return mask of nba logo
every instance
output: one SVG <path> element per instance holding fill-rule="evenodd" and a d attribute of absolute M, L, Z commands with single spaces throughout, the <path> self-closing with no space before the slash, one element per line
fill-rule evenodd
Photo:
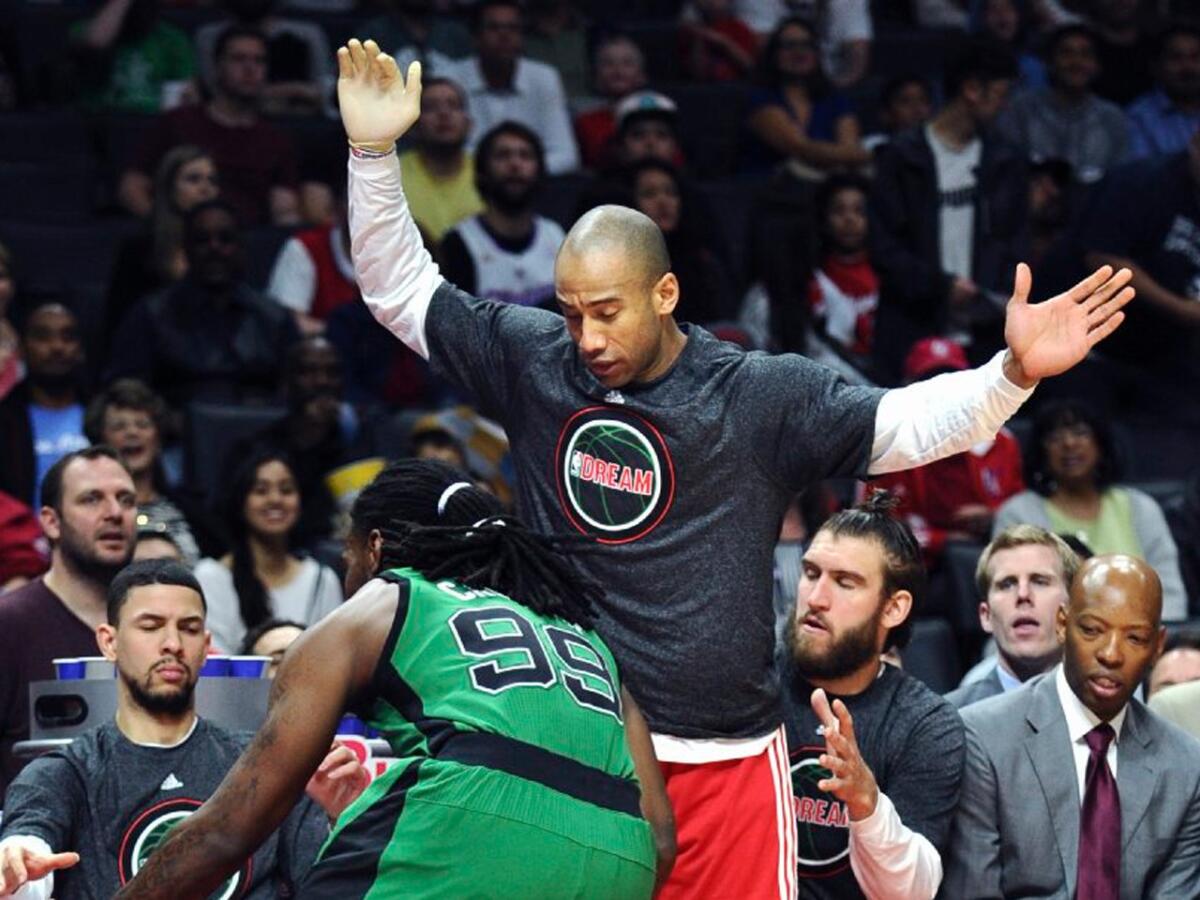
<path fill-rule="evenodd" d="M 571 455 L 570 470 L 571 477 L 579 477 L 581 472 L 582 456 L 581 451 L 576 451 Z"/>

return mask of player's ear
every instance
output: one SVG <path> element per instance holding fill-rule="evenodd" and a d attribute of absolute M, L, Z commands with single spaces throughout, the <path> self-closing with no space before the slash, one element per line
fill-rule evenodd
<path fill-rule="evenodd" d="M 898 590 L 885 600 L 881 623 L 889 630 L 902 624 L 908 617 L 912 609 L 913 597 L 908 590 Z"/>
<path fill-rule="evenodd" d="M 671 272 L 666 272 L 652 288 L 652 297 L 658 315 L 669 315 L 673 313 L 680 298 L 680 288 L 676 276 Z"/>
<path fill-rule="evenodd" d="M 382 551 L 383 537 L 379 529 L 373 529 L 367 537 L 366 546 L 366 552 L 369 570 L 373 573 L 377 573 L 379 571 L 382 559 Z"/>
<path fill-rule="evenodd" d="M 117 639 L 115 626 L 111 625 L 106 622 L 99 625 L 96 630 L 96 642 L 104 658 L 111 661 L 115 661 L 117 654 Z"/>
<path fill-rule="evenodd" d="M 43 532 L 50 541 L 58 541 L 61 537 L 61 527 L 60 518 L 56 510 L 49 506 L 42 506 L 39 511 L 39 519 Z"/>

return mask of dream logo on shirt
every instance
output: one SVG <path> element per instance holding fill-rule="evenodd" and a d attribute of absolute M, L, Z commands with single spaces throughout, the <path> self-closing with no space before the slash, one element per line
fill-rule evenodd
<path fill-rule="evenodd" d="M 162 843 L 173 828 L 200 808 L 203 801 L 191 798 L 172 798 L 153 806 L 136 816 L 123 835 L 118 856 L 118 872 L 121 885 L 127 884 L 140 870 L 152 854 Z M 211 900 L 228 900 L 245 895 L 251 882 L 252 860 L 248 858 L 241 869 L 221 885 L 211 896 Z"/>
<path fill-rule="evenodd" d="M 573 414 L 562 428 L 556 449 L 555 464 L 558 494 L 564 513 L 576 529 L 602 543 L 619 544 L 637 540 L 647 535 L 662 521 L 673 501 L 675 485 L 674 467 L 668 450 L 660 432 L 644 418 L 625 409 L 610 407 L 588 407 Z"/>
<path fill-rule="evenodd" d="M 797 826 L 798 878 L 824 878 L 839 874 L 849 868 L 849 823 L 848 812 L 844 804 L 831 794 L 820 790 L 817 785 L 820 780 L 829 777 L 829 771 L 820 764 L 819 759 L 826 749 L 822 746 L 803 746 L 791 752 L 791 770 Z"/>

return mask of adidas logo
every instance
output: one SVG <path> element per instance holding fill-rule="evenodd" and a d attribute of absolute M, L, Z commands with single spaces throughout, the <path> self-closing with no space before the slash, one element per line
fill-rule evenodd
<path fill-rule="evenodd" d="M 178 779 L 174 773 L 170 773 L 163 781 L 160 786 L 160 790 L 166 791 L 178 789 L 183 787 L 183 783 Z"/>
<path fill-rule="evenodd" d="M 625 399 L 619 391 L 614 390 L 610 390 L 604 398 L 606 402 L 619 405 L 623 405 L 625 403 Z"/>

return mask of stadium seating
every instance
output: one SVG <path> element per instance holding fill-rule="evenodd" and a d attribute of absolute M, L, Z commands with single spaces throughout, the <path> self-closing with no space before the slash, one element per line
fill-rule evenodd
<path fill-rule="evenodd" d="M 190 487 L 206 496 L 214 496 L 222 477 L 229 452 L 238 441 L 254 434 L 281 418 L 286 413 L 283 408 L 271 406 L 256 407 L 197 402 L 188 406 L 185 429 L 185 470 Z"/>
<path fill-rule="evenodd" d="M 956 687 L 962 674 L 954 631 L 946 620 L 938 618 L 914 620 L 912 635 L 908 645 L 902 652 L 903 665 L 907 672 L 920 680 L 937 693 L 944 693 Z"/>

